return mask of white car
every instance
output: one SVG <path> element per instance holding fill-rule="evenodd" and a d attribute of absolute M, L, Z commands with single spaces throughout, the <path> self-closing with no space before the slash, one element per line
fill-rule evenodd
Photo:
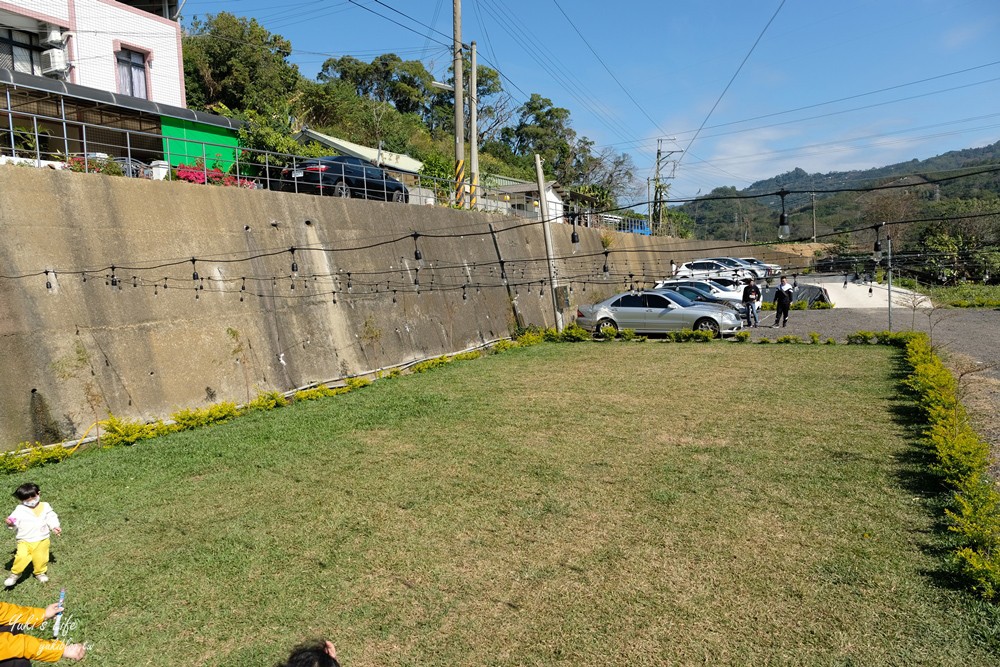
<path fill-rule="evenodd" d="M 767 273 L 765 268 L 756 266 L 744 260 L 731 257 L 713 257 L 706 260 L 716 261 L 732 269 L 743 269 L 749 272 L 749 274 L 758 279 L 765 277 Z"/>
<path fill-rule="evenodd" d="M 674 275 L 675 278 L 707 278 L 722 277 L 740 280 L 756 276 L 745 268 L 733 268 L 715 260 L 698 260 L 683 264 L 679 267 Z"/>
<path fill-rule="evenodd" d="M 767 277 L 774 275 L 780 275 L 783 270 L 781 266 L 776 264 L 766 263 L 752 257 L 745 257 L 739 259 L 750 264 L 756 266 L 766 269 L 767 273 L 764 275 Z"/>

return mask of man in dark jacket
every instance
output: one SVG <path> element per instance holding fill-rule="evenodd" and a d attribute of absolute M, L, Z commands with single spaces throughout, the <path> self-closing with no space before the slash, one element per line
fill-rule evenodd
<path fill-rule="evenodd" d="M 742 303 L 747 309 L 747 326 L 757 327 L 759 323 L 757 311 L 757 303 L 761 298 L 761 294 L 760 289 L 756 286 L 753 278 L 750 277 L 742 293 Z"/>
<path fill-rule="evenodd" d="M 787 283 L 787 279 L 782 276 L 774 295 L 774 302 L 776 306 L 776 312 L 774 328 L 781 326 L 787 326 L 787 321 L 793 294 L 793 287 Z"/>

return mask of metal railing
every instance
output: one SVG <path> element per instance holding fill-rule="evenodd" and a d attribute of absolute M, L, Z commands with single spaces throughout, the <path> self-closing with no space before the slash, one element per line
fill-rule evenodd
<path fill-rule="evenodd" d="M 304 178 L 306 170 L 315 165 L 314 158 L 304 156 L 173 137 L 159 133 L 101 125 L 12 110 L 8 93 L 6 109 L 0 109 L 0 115 L 6 115 L 6 127 L 0 128 L 0 162 L 11 162 L 86 172 L 112 173 L 126 176 L 289 192 L 332 195 L 336 190 L 322 181 L 312 182 Z M 352 188 L 351 196 L 392 201 L 390 190 L 397 180 L 407 186 L 406 202 L 413 205 L 452 206 L 455 184 L 453 180 L 394 171 L 390 168 L 380 167 L 381 178 L 362 178 L 360 187 Z M 532 193 L 514 192 L 490 184 L 487 176 L 477 185 L 477 210 L 541 220 L 540 204 Z M 596 213 L 584 213 L 578 221 L 581 226 L 599 227 L 634 233 L 647 233 L 638 222 Z M 563 206 L 550 207 L 550 215 L 557 222 L 570 222 Z M 385 172 L 391 172 L 399 177 L 390 181 Z M 472 184 L 466 183 L 466 202 Z"/>

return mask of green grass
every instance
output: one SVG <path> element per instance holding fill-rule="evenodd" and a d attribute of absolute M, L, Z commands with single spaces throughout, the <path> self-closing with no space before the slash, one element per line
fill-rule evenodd
<path fill-rule="evenodd" d="M 937 305 L 945 306 L 950 305 L 961 307 L 986 307 L 993 308 L 1000 307 L 1000 285 L 983 285 L 971 283 L 957 286 L 930 286 L 920 285 L 918 289 L 923 293 L 931 297 L 932 301 Z"/>
<path fill-rule="evenodd" d="M 53 583 L 24 582 L 5 597 L 10 602 L 42 605 L 65 585 L 76 639 L 92 642 L 89 665 L 272 665 L 300 639 L 322 635 L 334 639 L 346 665 L 750 665 L 996 665 L 1000 614 L 951 588 L 942 571 L 935 491 L 924 487 L 910 428 L 897 420 L 907 407 L 896 395 L 897 352 L 885 347 L 616 344 L 540 345 L 387 381 L 359 391 L 111 451 L 90 453 L 6 480 L 9 487 L 33 478 L 63 519 L 65 534 L 54 541 Z"/>

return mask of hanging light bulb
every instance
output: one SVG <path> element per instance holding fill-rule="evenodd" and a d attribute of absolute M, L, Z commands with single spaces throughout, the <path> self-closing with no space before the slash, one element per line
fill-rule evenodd
<path fill-rule="evenodd" d="M 571 213 L 572 226 L 571 240 L 572 248 L 572 253 L 575 254 L 580 250 L 580 238 L 576 228 L 577 224 L 578 213 Z"/>
<path fill-rule="evenodd" d="M 397 303 L 397 290 L 392 290 L 393 298 L 392 296 L 392 301 L 393 303 Z"/>
<path fill-rule="evenodd" d="M 165 290 L 166 290 L 168 286 L 167 281 L 167 277 L 164 277 L 163 288 Z"/>
<path fill-rule="evenodd" d="M 781 199 L 781 205 L 782 209 L 779 217 L 778 228 L 778 235 L 779 239 L 784 239 L 790 237 L 790 228 L 787 215 L 785 211 L 785 198 L 790 192 L 783 188 L 778 193 Z"/>
<path fill-rule="evenodd" d="M 245 283 L 246 279 L 245 277 L 241 277 L 241 281 L 242 281 L 240 290 L 241 292 L 245 292 Z"/>
<path fill-rule="evenodd" d="M 416 266 L 415 271 L 414 278 L 413 282 L 414 286 L 418 287 L 418 289 L 420 284 L 419 279 L 419 272 L 420 268 Z"/>
<path fill-rule="evenodd" d="M 291 255 L 291 273 L 293 278 L 298 277 L 298 265 L 295 258 L 295 247 L 291 247 L 289 250 Z"/>
<path fill-rule="evenodd" d="M 411 235 L 414 241 L 414 258 L 416 262 L 417 260 L 419 266 L 423 267 L 424 266 L 422 254 L 417 243 L 417 240 L 421 234 L 415 231 Z"/>
<path fill-rule="evenodd" d="M 793 281 L 792 285 L 793 289 L 798 287 L 797 278 L 797 274 L 793 274 Z M 855 277 L 857 280 L 857 275 Z"/>
<path fill-rule="evenodd" d="M 46 276 L 46 281 L 45 285 L 47 290 L 51 293 L 52 289 L 52 283 L 50 279 L 49 278 L 49 271 L 47 268 L 44 272 L 45 278 Z"/>
<path fill-rule="evenodd" d="M 110 282 L 110 287 L 118 287 L 118 281 L 117 277 L 115 273 L 116 268 L 113 264 L 111 267 Z"/>
<path fill-rule="evenodd" d="M 86 272 L 83 272 L 82 275 L 82 282 L 85 283 L 87 282 L 87 276 Z"/>
<path fill-rule="evenodd" d="M 462 297 L 463 301 L 467 300 L 468 299 L 467 290 L 467 285 L 463 285 L 462 292 Z"/>
<path fill-rule="evenodd" d="M 158 296 L 158 283 L 154 283 L 154 296 Z"/>
<path fill-rule="evenodd" d="M 873 287 L 870 286 L 868 291 L 869 297 L 873 297 Z"/>
<path fill-rule="evenodd" d="M 609 264 L 608 260 L 609 256 L 609 250 L 605 249 L 603 252 L 604 256 L 604 264 L 602 270 L 603 276 L 606 280 L 609 276 Z"/>
<path fill-rule="evenodd" d="M 192 257 L 191 260 L 193 273 L 192 274 L 192 281 L 199 281 L 199 275 L 196 268 L 196 258 Z"/>
<path fill-rule="evenodd" d="M 352 293 L 352 285 L 351 272 L 347 272 L 347 289 L 348 293 Z"/>
<path fill-rule="evenodd" d="M 137 281 L 137 277 L 133 275 L 132 278 L 132 284 L 133 288 L 137 288 L 138 286 Z"/>
<path fill-rule="evenodd" d="M 500 272 L 502 283 L 507 286 L 508 280 L 505 268 L 505 261 L 501 259 L 500 262 Z"/>

